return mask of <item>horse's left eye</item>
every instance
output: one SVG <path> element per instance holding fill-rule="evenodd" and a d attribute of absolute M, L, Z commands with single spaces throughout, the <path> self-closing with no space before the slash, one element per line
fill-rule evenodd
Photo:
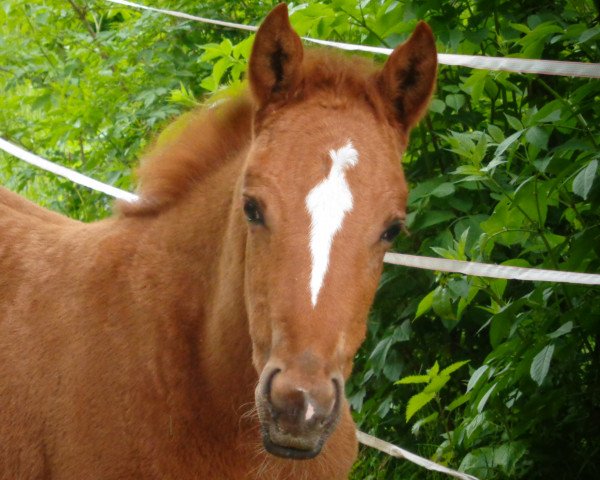
<path fill-rule="evenodd" d="M 381 236 L 381 241 L 392 243 L 399 234 L 401 232 L 402 228 L 401 224 L 398 221 L 390 226 L 385 230 Z"/>
<path fill-rule="evenodd" d="M 259 204 L 255 199 L 251 198 L 245 198 L 243 207 L 246 218 L 250 223 L 260 225 L 264 224 L 264 219 L 262 211 Z"/>

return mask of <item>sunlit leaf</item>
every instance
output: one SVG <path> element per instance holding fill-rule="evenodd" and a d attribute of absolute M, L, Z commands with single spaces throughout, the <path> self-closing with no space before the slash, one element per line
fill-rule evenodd
<path fill-rule="evenodd" d="M 435 398 L 436 393 L 425 393 L 423 392 L 418 394 L 411 397 L 407 405 L 406 410 L 405 416 L 406 422 L 409 422 L 411 418 L 430 402 Z"/>
<path fill-rule="evenodd" d="M 554 344 L 549 344 L 544 347 L 533 359 L 530 369 L 530 375 L 533 380 L 539 385 L 541 385 L 548 374 L 555 347 Z"/>
<path fill-rule="evenodd" d="M 574 193 L 586 200 L 592 187 L 597 174 L 598 166 L 598 160 L 592 160 L 586 167 L 579 172 L 573 181 L 572 187 Z"/>

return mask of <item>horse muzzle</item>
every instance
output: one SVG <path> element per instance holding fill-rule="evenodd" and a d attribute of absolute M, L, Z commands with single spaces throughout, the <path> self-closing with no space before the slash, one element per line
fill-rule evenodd
<path fill-rule="evenodd" d="M 263 371 L 255 393 L 261 428 L 262 438 L 265 449 L 271 454 L 288 459 L 311 459 L 319 454 L 325 442 L 336 426 L 339 416 L 343 382 L 341 377 L 326 378 L 316 381 L 292 371 L 267 366 Z"/>

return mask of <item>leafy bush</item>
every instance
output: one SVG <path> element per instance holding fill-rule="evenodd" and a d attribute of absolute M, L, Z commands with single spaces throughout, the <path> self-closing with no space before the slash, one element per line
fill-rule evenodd
<path fill-rule="evenodd" d="M 347 391 L 360 428 L 483 479 L 583 479 L 600 477 L 600 292 L 597 287 L 495 280 L 387 266 L 382 277 L 366 338 Z M 411 187 L 408 224 L 411 234 L 397 241 L 397 251 L 512 265 L 592 272 L 600 271 L 600 190 L 598 172 L 600 133 L 600 81 L 588 79 L 514 74 L 441 66 L 437 94 L 424 121 L 413 133 L 404 164 Z M 131 168 L 152 134 L 224 82 L 238 86 L 252 40 L 245 33 L 219 29 L 108 4 L 103 1 L 56 3 L 8 0 L 0 6 L 0 71 L 2 98 L 0 129 L 2 135 L 48 158 L 127 189 L 132 187 Z M 441 52 L 600 62 L 598 2 L 582 0 L 535 1 L 416 0 L 412 2 L 329 0 L 292 5 L 292 22 L 302 35 L 366 44 L 393 46 L 406 37 L 421 17 L 431 23 Z M 1 153 L 0 181 L 47 206 L 84 220 L 101 217 L 110 211 L 108 199 L 39 172 Z M 256 25 L 275 2 L 160 1 L 152 5 Z M 443 478 L 369 450 L 362 450 L 353 475 L 356 479 Z"/>

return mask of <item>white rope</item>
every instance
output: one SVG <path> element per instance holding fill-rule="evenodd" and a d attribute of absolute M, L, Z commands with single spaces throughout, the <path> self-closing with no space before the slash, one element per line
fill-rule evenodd
<path fill-rule="evenodd" d="M 546 60 L 480 56 L 438 53 L 438 60 L 440 64 L 466 67 L 489 70 L 564 76 L 600 78 L 600 63 L 590 63 Z M 210 19 L 175 11 L 146 6 L 125 0 L 105 0 L 109 2 L 129 7 L 151 11 L 189 20 L 248 31 L 256 31 L 258 27 L 229 22 Z M 350 51 L 359 51 L 389 55 L 393 50 L 389 48 L 367 46 L 302 37 L 306 41 Z"/>
<path fill-rule="evenodd" d="M 109 2 L 135 8 L 161 13 L 180 18 L 226 27 L 250 31 L 257 31 L 258 27 L 224 21 L 209 19 L 176 11 L 151 7 L 123 0 L 106 0 Z"/>
<path fill-rule="evenodd" d="M 591 285 L 600 285 L 600 274 L 589 274 L 585 273 L 507 266 L 455 260 L 395 253 L 386 253 L 384 260 L 386 263 L 415 268 L 464 274 L 473 276 L 530 281 L 538 281 L 567 283 Z"/>
<path fill-rule="evenodd" d="M 394 457 L 407 460 L 413 463 L 432 471 L 436 471 L 463 480 L 478 480 L 478 478 L 471 475 L 453 470 L 410 452 L 395 445 L 365 433 L 357 430 L 356 435 L 359 442 L 369 447 L 374 448 Z"/>
<path fill-rule="evenodd" d="M 0 148 L 10 154 L 44 170 L 48 171 L 68 179 L 75 183 L 106 194 L 113 197 L 128 201 L 134 201 L 138 199 L 137 195 L 130 193 L 107 184 L 103 183 L 67 168 L 56 164 L 40 157 L 13 144 L 1 138 L 0 139 Z"/>

